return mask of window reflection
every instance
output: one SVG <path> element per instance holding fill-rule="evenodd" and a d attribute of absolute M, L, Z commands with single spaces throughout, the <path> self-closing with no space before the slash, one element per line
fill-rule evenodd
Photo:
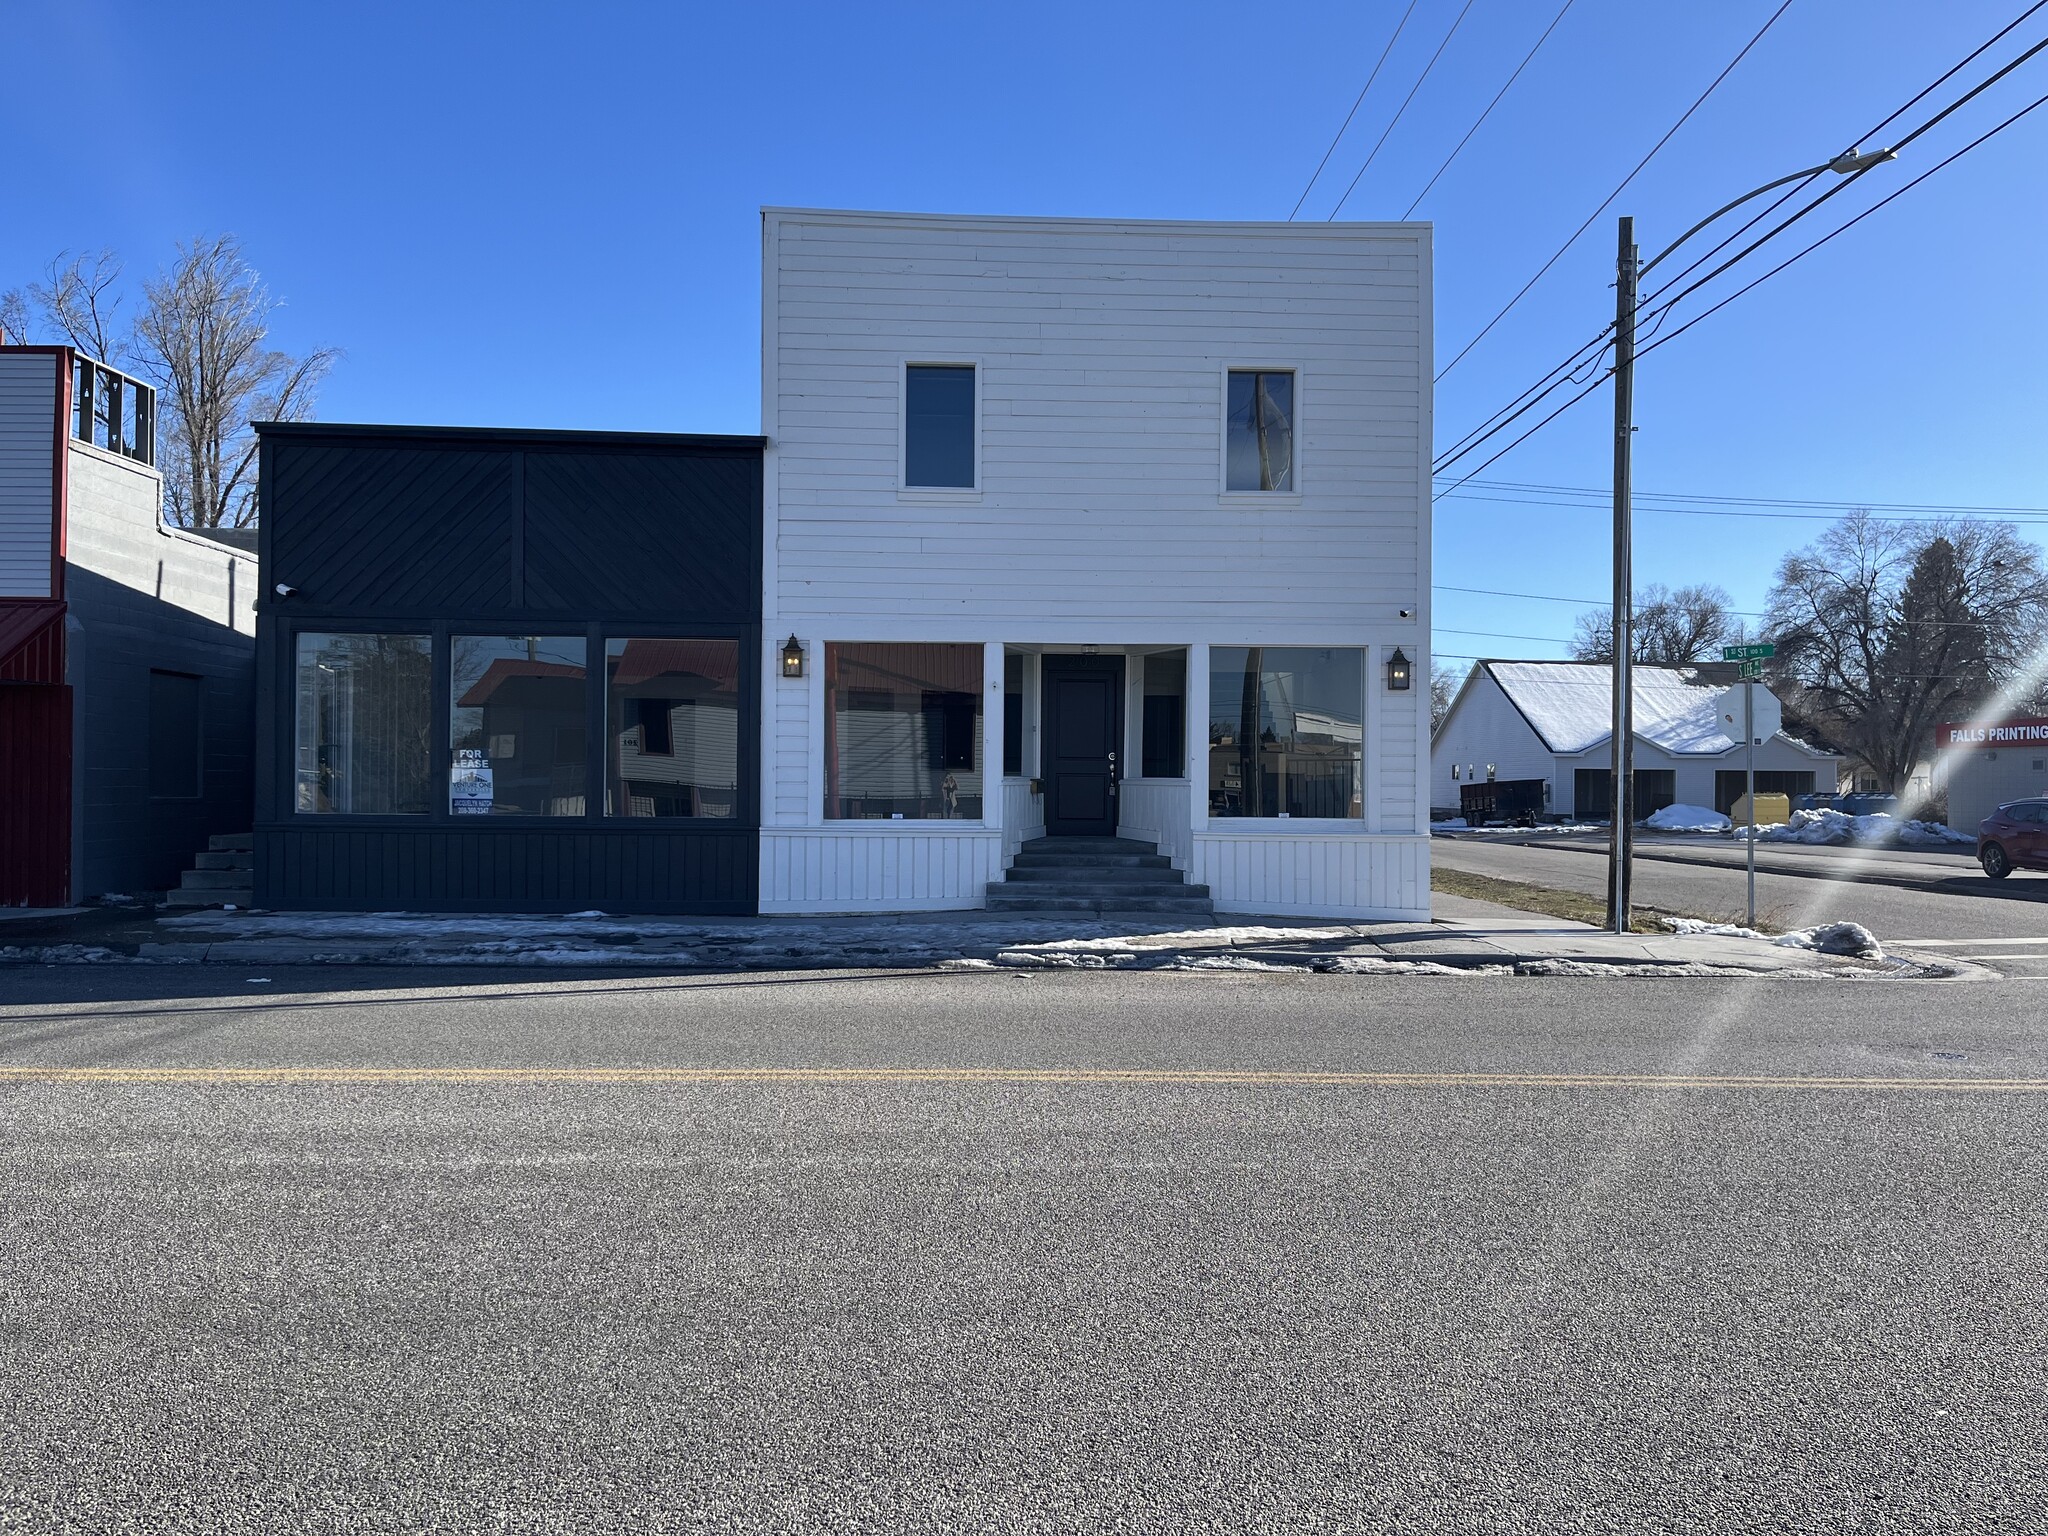
<path fill-rule="evenodd" d="M 739 647 L 735 640 L 632 638 L 607 641 L 608 747 L 606 815 L 642 818 L 731 818 L 737 814 L 739 747 Z"/>
<path fill-rule="evenodd" d="M 982 648 L 975 644 L 827 644 L 826 649 L 826 818 L 831 819 L 981 819 L 983 812 L 982 731 Z"/>
<path fill-rule="evenodd" d="M 431 795 L 431 641 L 426 635 L 306 632 L 295 637 L 294 809 L 302 814 L 425 815 Z"/>
<path fill-rule="evenodd" d="M 1269 817 L 1362 818 L 1363 650 L 1354 648 L 1218 647 L 1210 649 L 1209 814 L 1213 817 Z"/>
<path fill-rule="evenodd" d="M 456 635 L 451 640 L 451 688 L 449 808 L 452 814 L 582 817 L 586 807 L 586 643 L 581 637 Z"/>

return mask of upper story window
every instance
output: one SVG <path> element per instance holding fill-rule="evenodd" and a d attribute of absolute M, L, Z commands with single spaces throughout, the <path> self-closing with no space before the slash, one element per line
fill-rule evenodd
<path fill-rule="evenodd" d="M 1295 489 L 1294 466 L 1295 376 L 1291 371 L 1231 370 L 1228 374 L 1226 413 L 1226 492 L 1292 493 Z"/>
<path fill-rule="evenodd" d="M 904 487 L 973 489 L 976 485 L 976 370 L 972 364 L 909 364 L 905 374 Z"/>

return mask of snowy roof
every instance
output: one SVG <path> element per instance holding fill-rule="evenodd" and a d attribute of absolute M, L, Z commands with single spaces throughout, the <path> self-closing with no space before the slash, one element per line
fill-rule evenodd
<path fill-rule="evenodd" d="M 1490 674 L 1554 753 L 1579 753 L 1610 739 L 1613 701 L 1610 669 L 1606 663 L 1496 661 L 1485 663 Z M 1632 669 L 1636 735 L 1672 753 L 1710 755 L 1731 751 L 1736 744 L 1720 729 L 1715 702 L 1721 689 L 1703 681 L 1693 669 L 1639 664 Z"/>

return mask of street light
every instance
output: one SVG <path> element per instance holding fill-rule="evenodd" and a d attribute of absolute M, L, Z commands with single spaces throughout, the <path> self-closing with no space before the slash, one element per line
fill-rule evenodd
<path fill-rule="evenodd" d="M 1633 808 L 1632 607 L 1632 521 L 1631 452 L 1636 314 L 1640 279 L 1701 230 L 1734 209 L 1768 191 L 1827 171 L 1851 177 L 1897 157 L 1893 149 L 1865 151 L 1850 149 L 1828 161 L 1770 181 L 1729 202 L 1692 226 L 1646 264 L 1639 260 L 1632 216 L 1621 216 L 1618 228 L 1613 496 L 1613 624 L 1610 813 L 1612 817 L 1607 916 L 1610 930 L 1621 935 L 1630 931 Z"/>

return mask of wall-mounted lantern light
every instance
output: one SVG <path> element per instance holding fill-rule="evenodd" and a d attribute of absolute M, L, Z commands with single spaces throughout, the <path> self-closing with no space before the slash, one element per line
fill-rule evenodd
<path fill-rule="evenodd" d="M 1452 764 L 1452 777 L 1454 781 L 1459 780 L 1461 776 L 1460 769 L 1460 765 Z"/>
<path fill-rule="evenodd" d="M 1387 685 L 1390 691 L 1409 691 L 1412 686 L 1412 662 L 1401 648 L 1396 647 L 1387 660 Z"/>
<path fill-rule="evenodd" d="M 782 676 L 786 678 L 802 678 L 804 674 L 804 654 L 802 646 L 798 638 L 792 633 L 781 652 Z"/>

